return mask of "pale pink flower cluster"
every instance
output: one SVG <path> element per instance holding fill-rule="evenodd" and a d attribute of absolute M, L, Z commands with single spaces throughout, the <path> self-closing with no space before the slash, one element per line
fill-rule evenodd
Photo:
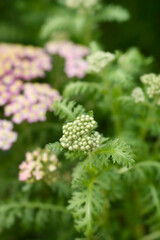
<path fill-rule="evenodd" d="M 0 149 L 5 150 L 6 150 L 10 149 L 14 141 L 15 142 L 17 139 L 17 133 L 13 131 L 12 132 L 13 127 L 13 123 L 9 121 L 0 119 Z"/>
<path fill-rule="evenodd" d="M 82 78 L 86 75 L 86 70 L 87 72 L 88 66 L 87 61 L 82 58 L 86 56 L 89 54 L 89 50 L 87 47 L 80 45 L 74 44 L 73 42 L 67 41 L 62 41 L 60 42 L 51 42 L 47 43 L 46 48 L 46 49 L 50 54 L 54 55 L 56 54 L 64 58 L 65 60 L 65 72 L 69 78 L 75 77 Z"/>
<path fill-rule="evenodd" d="M 38 181 L 43 179 L 48 184 L 53 182 L 57 179 L 58 175 L 58 171 L 57 171 L 60 166 L 60 163 L 55 155 L 56 154 L 54 154 L 46 149 L 41 149 L 39 148 L 35 150 L 36 151 L 26 153 L 25 161 L 22 162 L 19 167 L 20 171 L 19 172 L 19 179 L 20 181 L 33 182 Z"/>
<path fill-rule="evenodd" d="M 6 117 L 13 115 L 11 120 L 15 123 L 19 124 L 25 120 L 31 123 L 39 121 L 45 121 L 46 119 L 46 113 L 48 110 L 52 111 L 51 107 L 54 101 L 59 100 L 61 98 L 58 91 L 54 89 L 53 90 L 49 84 L 39 83 L 27 83 L 23 85 L 23 89 L 22 93 L 12 98 L 12 99 L 9 104 L 6 105 L 4 109 Z"/>
<path fill-rule="evenodd" d="M 19 94 L 19 93 L 21 90 L 23 86 L 23 82 L 21 80 L 17 79 L 18 80 L 13 79 L 13 77 L 12 76 L 8 74 L 9 75 L 7 75 L 0 79 L 0 106 L 2 106 L 6 104 L 8 102 L 9 102 L 12 97 L 13 96 L 17 94 Z"/>
<path fill-rule="evenodd" d="M 45 71 L 49 71 L 52 67 L 51 60 L 50 56 L 42 49 L 37 47 L 30 46 L 26 46 L 15 44 L 8 44 L 2 43 L 4 44 L 0 44 L 0 106 L 4 105 L 9 101 L 12 96 L 16 95 L 21 91 L 23 84 L 24 83 L 20 80 L 28 80 L 26 81 L 39 77 L 44 77 L 45 75 Z"/>

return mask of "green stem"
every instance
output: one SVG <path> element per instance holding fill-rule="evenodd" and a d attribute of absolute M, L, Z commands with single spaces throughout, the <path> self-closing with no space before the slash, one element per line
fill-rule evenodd
<path fill-rule="evenodd" d="M 156 106 L 157 100 L 155 101 L 151 104 L 147 104 L 148 109 L 149 108 L 147 112 L 147 116 L 146 118 L 146 113 L 145 111 L 145 115 L 144 115 L 142 120 L 144 124 L 143 127 L 142 129 L 141 127 L 140 134 L 142 139 L 145 140 L 146 136 L 150 126 L 151 125 L 154 118 L 153 116 L 154 116 L 156 110 Z"/>
<path fill-rule="evenodd" d="M 87 236 L 87 240 L 91 240 L 93 234 L 92 230 L 92 226 L 91 213 L 92 212 L 91 208 L 91 204 L 90 204 L 92 200 L 92 188 L 94 183 L 95 177 L 93 177 L 88 187 L 88 196 L 86 202 L 86 210 L 87 226 L 86 234 Z"/>

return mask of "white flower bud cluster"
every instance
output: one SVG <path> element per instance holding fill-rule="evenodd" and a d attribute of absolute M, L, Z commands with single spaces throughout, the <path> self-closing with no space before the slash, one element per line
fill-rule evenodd
<path fill-rule="evenodd" d="M 66 6 L 70 7 L 71 8 L 77 8 L 82 7 L 88 9 L 86 8 L 90 8 L 97 4 L 98 0 L 66 0 Z"/>
<path fill-rule="evenodd" d="M 145 100 L 144 92 L 143 92 L 142 88 L 138 87 L 134 88 L 136 89 L 133 89 L 131 96 L 135 99 L 134 100 L 135 103 L 144 102 Z"/>
<path fill-rule="evenodd" d="M 97 127 L 97 123 L 96 122 L 93 118 L 88 115 L 83 115 L 79 117 L 77 117 L 75 121 L 71 123 L 67 123 L 67 124 L 63 126 L 63 135 L 61 139 L 60 140 L 62 146 L 70 151 L 92 151 L 98 148 L 99 147 L 100 135 L 99 133 L 95 131 L 93 133 L 93 130 Z"/>
<path fill-rule="evenodd" d="M 156 74 L 152 73 L 148 74 L 146 74 L 142 76 L 141 77 L 141 82 L 147 85 L 151 85 L 152 83 L 153 82 L 154 82 L 155 77 L 156 79 Z"/>
<path fill-rule="evenodd" d="M 97 51 L 98 52 L 94 53 L 87 57 L 88 67 L 88 72 L 98 73 L 105 67 L 115 58 L 114 54 L 113 54 L 109 52 Z"/>
<path fill-rule="evenodd" d="M 142 83 L 145 83 L 143 84 L 148 85 L 147 89 L 147 93 L 150 98 L 153 98 L 155 96 L 160 95 L 160 75 L 156 75 L 152 73 L 151 74 L 147 74 L 142 76 L 141 79 Z"/>

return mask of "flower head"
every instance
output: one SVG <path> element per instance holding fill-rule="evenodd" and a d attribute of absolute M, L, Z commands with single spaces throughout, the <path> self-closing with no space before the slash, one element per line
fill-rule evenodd
<path fill-rule="evenodd" d="M 147 87 L 147 93 L 149 97 L 149 98 L 153 98 L 155 96 L 160 96 L 160 75 L 157 75 L 152 73 L 150 74 L 146 74 L 141 77 L 141 79 L 142 83 L 146 85 Z"/>
<path fill-rule="evenodd" d="M 111 62 L 115 58 L 113 53 L 108 52 L 98 51 L 92 54 L 87 57 L 88 67 L 88 72 L 98 73 Z"/>
<path fill-rule="evenodd" d="M 51 59 L 48 55 L 43 49 L 36 47 L 30 46 L 26 46 L 15 44 L 0 44 L 0 100 L 0 106 L 4 105 L 9 102 L 12 97 L 20 93 L 21 89 L 22 91 L 23 84 L 22 80 L 26 80 L 28 81 L 35 78 L 40 77 L 44 77 L 45 73 L 45 71 L 47 71 L 51 70 L 52 65 L 51 64 Z"/>
<path fill-rule="evenodd" d="M 57 90 L 50 88 L 52 87 L 48 84 L 36 83 L 25 83 L 23 87 L 23 93 L 20 94 L 12 98 L 11 102 L 5 106 L 5 116 L 9 116 L 13 115 L 12 120 L 14 122 L 18 124 L 25 120 L 26 120 L 30 123 L 40 121 L 45 121 L 46 119 L 46 113 L 49 109 L 51 112 L 51 107 L 54 101 L 58 100 L 61 98 Z"/>
<path fill-rule="evenodd" d="M 136 89 L 133 89 L 131 96 L 133 97 L 135 103 L 144 102 L 145 100 L 144 92 L 143 92 L 142 88 L 138 87 L 134 88 Z"/>
<path fill-rule="evenodd" d="M 46 149 L 42 149 L 38 148 L 32 152 L 27 152 L 26 154 L 26 158 L 19 166 L 20 171 L 19 172 L 19 179 L 20 181 L 33 182 L 41 180 L 43 180 L 47 183 L 49 184 L 53 182 L 57 179 L 58 173 L 58 171 L 57 171 L 60 166 L 60 163 L 55 155 L 45 148 Z"/>
<path fill-rule="evenodd" d="M 63 135 L 61 139 L 60 138 L 61 145 L 71 151 L 92 151 L 98 148 L 99 144 L 100 136 L 98 132 L 94 131 L 93 130 L 97 127 L 97 123 L 96 122 L 93 118 L 88 115 L 83 115 L 81 116 L 76 118 L 76 119 L 74 122 L 68 123 L 67 124 L 63 126 Z"/>

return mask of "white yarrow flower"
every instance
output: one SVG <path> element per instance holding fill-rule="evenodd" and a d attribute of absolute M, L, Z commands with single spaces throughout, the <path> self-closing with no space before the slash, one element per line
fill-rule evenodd
<path fill-rule="evenodd" d="M 145 97 L 143 91 L 140 87 L 135 87 L 137 88 L 133 89 L 131 96 L 134 98 L 134 102 L 136 103 L 143 102 L 145 101 Z"/>
<path fill-rule="evenodd" d="M 88 67 L 88 72 L 93 72 L 97 73 L 99 72 L 111 62 L 115 58 L 114 54 L 113 54 L 109 52 L 97 51 L 98 52 L 94 53 L 87 57 Z"/>

